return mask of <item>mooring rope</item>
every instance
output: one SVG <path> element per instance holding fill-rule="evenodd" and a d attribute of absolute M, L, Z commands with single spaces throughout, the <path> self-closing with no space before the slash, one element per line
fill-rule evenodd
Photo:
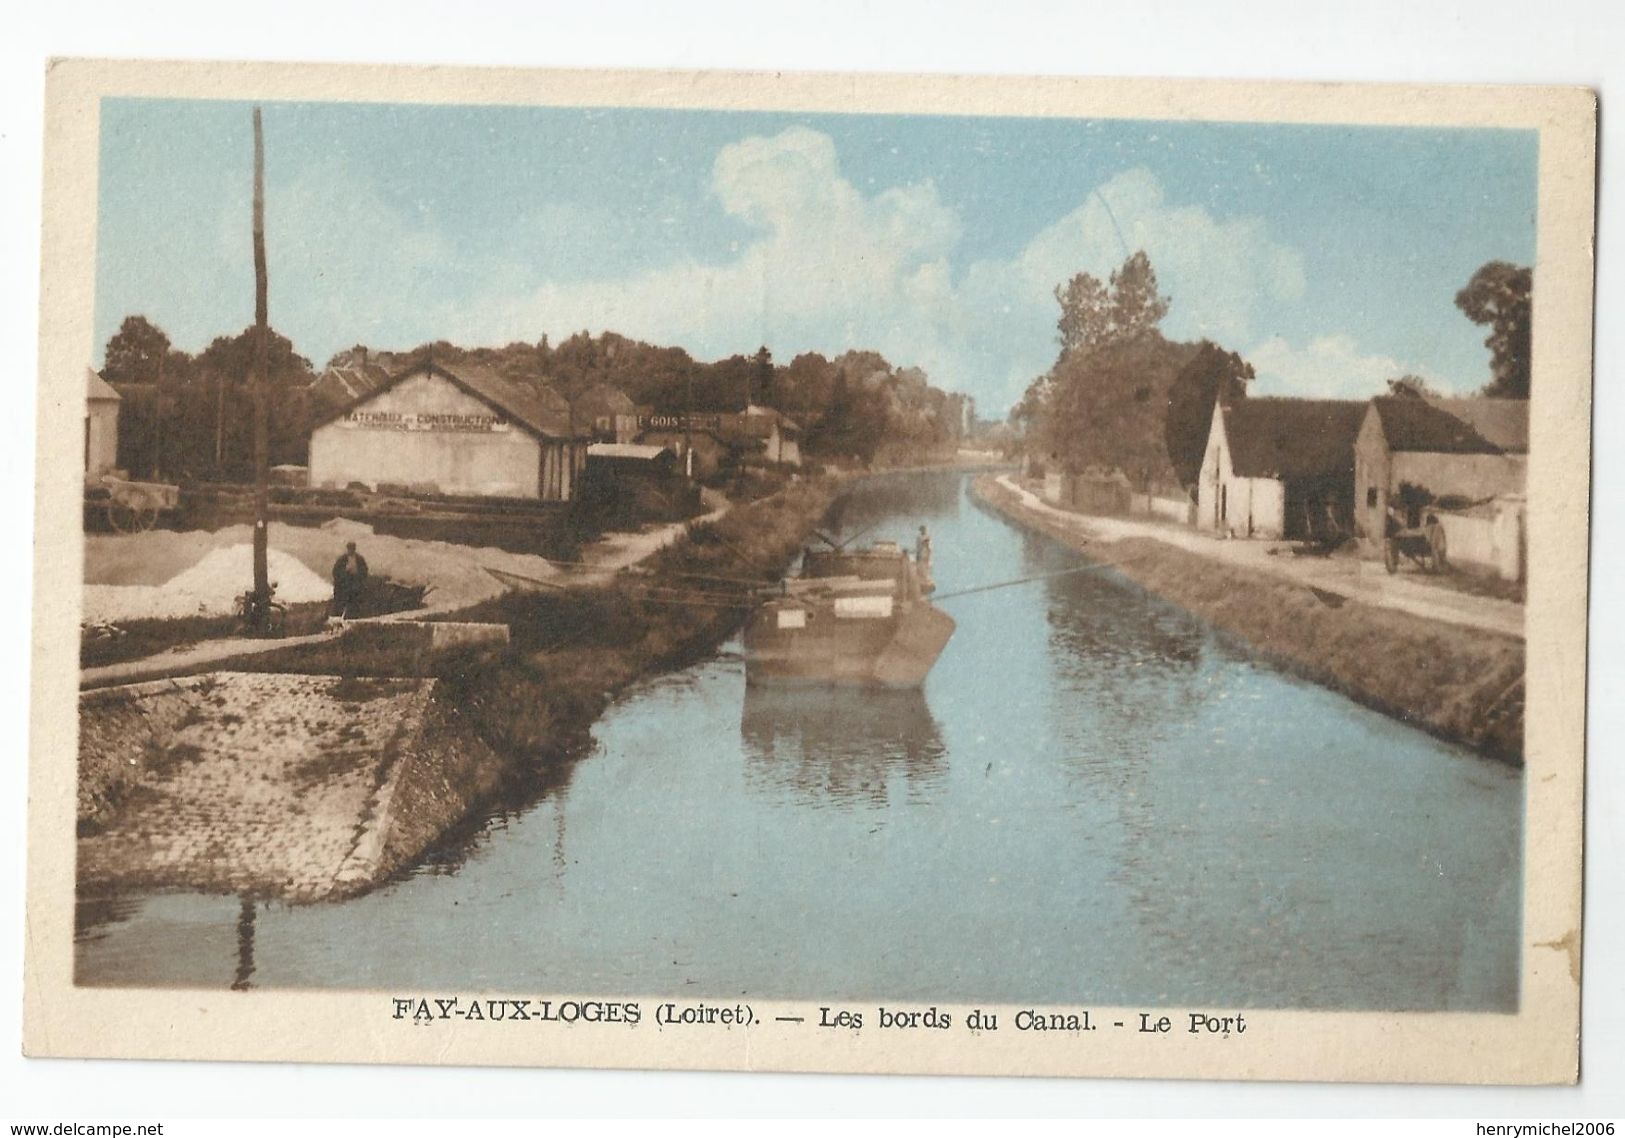
<path fill-rule="evenodd" d="M 947 593 L 933 595 L 929 599 L 934 603 L 945 600 L 1033 582 L 1086 573 L 1109 571 L 1131 562 L 1089 565 L 1051 573 L 1039 574 L 957 590 Z"/>

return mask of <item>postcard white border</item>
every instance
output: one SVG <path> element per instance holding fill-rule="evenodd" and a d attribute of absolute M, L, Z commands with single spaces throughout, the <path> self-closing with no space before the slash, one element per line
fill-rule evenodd
<path fill-rule="evenodd" d="M 1583 774 L 1595 100 L 1580 89 L 1326 85 L 1234 82 L 621 72 L 69 61 L 55 64 L 48 80 L 42 301 L 24 1046 L 30 1054 L 326 1061 L 1411 1082 L 1535 1083 L 1572 1081 L 1576 1073 Z M 401 1029 L 386 1019 L 387 993 L 77 989 L 71 983 L 77 655 L 74 649 L 82 546 L 77 497 L 81 380 L 92 333 L 98 99 L 119 96 L 574 105 L 1507 127 L 1541 131 L 1531 464 L 1523 996 L 1518 1015 L 1249 1012 L 1253 1031 L 1218 1048 L 1201 1039 L 1114 1040 L 1109 1047 L 1071 1047 L 999 1033 L 974 1039 L 737 1030 L 704 1036 L 678 1031 L 565 1031 L 515 1040 L 511 1028 L 463 1024 Z"/>

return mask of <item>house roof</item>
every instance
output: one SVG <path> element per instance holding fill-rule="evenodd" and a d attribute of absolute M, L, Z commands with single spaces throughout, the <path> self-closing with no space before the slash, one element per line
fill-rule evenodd
<path fill-rule="evenodd" d="M 450 366 L 430 361 L 416 363 L 380 385 L 350 401 L 325 418 L 318 426 L 338 419 L 410 378 L 426 374 L 439 376 L 502 413 L 514 424 L 539 437 L 550 438 L 588 437 L 590 431 L 572 425 L 569 402 L 550 388 L 531 387 L 508 380 L 483 365 L 465 362 Z"/>
<path fill-rule="evenodd" d="M 102 400 L 119 401 L 123 397 L 93 369 L 87 367 L 86 371 L 87 383 L 87 400 L 92 401 Z"/>
<path fill-rule="evenodd" d="M 1528 401 L 1495 399 L 1425 399 L 1382 397 L 1372 401 L 1390 451 L 1471 454 L 1528 453 Z"/>
<path fill-rule="evenodd" d="M 311 384 L 311 391 L 326 403 L 348 407 L 361 398 L 389 382 L 390 374 L 385 362 L 390 359 L 386 355 L 382 360 L 374 358 L 363 364 L 355 360 L 336 366 L 327 367 Z"/>
<path fill-rule="evenodd" d="M 602 416 L 634 414 L 637 406 L 624 391 L 608 383 L 599 383 L 577 395 L 573 405 L 578 416 Z"/>
<path fill-rule="evenodd" d="M 1353 469 L 1353 446 L 1367 406 L 1364 401 L 1247 398 L 1223 409 L 1225 430 L 1235 474 L 1242 477 L 1286 478 L 1320 476 Z"/>
<path fill-rule="evenodd" d="M 750 404 L 742 414 L 741 422 L 746 430 L 752 433 L 771 434 L 772 424 L 777 421 L 782 433 L 799 433 L 800 429 L 797 423 L 782 412 L 772 407 Z"/>

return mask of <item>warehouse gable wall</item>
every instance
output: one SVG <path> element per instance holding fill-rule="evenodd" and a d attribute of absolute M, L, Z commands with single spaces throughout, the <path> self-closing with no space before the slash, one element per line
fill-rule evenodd
<path fill-rule="evenodd" d="M 312 485 L 342 487 L 356 481 L 375 488 L 382 483 L 436 487 L 442 493 L 540 497 L 542 443 L 526 431 L 506 421 L 496 430 L 399 430 L 360 424 L 347 415 L 317 428 L 312 434 L 309 464 Z M 403 381 L 353 409 L 370 414 L 491 416 L 500 413 L 439 375 L 419 374 Z"/>

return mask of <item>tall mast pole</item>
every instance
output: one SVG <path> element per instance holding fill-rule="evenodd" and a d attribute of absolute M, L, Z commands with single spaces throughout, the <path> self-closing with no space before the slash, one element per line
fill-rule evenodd
<path fill-rule="evenodd" d="M 253 539 L 255 617 L 262 628 L 268 625 L 270 594 L 268 571 L 268 362 L 269 336 L 268 313 L 268 280 L 264 228 L 264 152 L 261 109 L 255 106 L 253 113 L 254 173 L 252 230 L 255 282 L 255 320 L 253 390 L 254 408 L 255 520 Z"/>

